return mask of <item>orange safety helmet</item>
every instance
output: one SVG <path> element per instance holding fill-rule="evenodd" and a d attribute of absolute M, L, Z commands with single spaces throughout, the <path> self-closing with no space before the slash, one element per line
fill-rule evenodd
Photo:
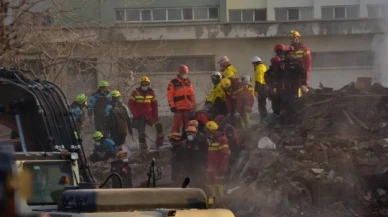
<path fill-rule="evenodd" d="M 197 128 L 199 124 L 197 120 L 190 120 L 188 125 L 191 126 L 193 126 Z"/>
<path fill-rule="evenodd" d="M 285 50 L 285 46 L 282 44 L 276 44 L 274 47 L 274 52 L 280 51 L 284 51 Z"/>
<path fill-rule="evenodd" d="M 188 126 L 190 127 L 187 127 L 186 132 L 189 133 L 197 133 L 197 131 L 196 127 L 192 126 Z"/>
<path fill-rule="evenodd" d="M 179 67 L 179 73 L 182 74 L 188 74 L 189 72 L 189 68 L 185 65 L 181 64 Z"/>

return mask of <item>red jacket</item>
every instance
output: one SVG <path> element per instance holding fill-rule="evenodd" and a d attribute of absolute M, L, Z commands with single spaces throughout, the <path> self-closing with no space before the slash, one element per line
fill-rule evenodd
<path fill-rule="evenodd" d="M 224 135 L 222 134 L 224 133 L 220 133 L 212 139 L 209 144 L 207 158 L 207 171 L 210 172 L 226 172 L 229 158 L 229 148 L 228 141 Z"/>
<path fill-rule="evenodd" d="M 241 114 L 244 113 L 251 113 L 254 102 L 254 97 L 249 89 L 246 87 L 240 82 L 233 80 L 232 81 L 232 91 L 230 92 L 226 92 L 226 106 L 229 113 L 232 112 L 237 112 Z"/>
<path fill-rule="evenodd" d="M 128 106 L 134 118 L 144 118 L 147 120 L 154 120 L 154 121 L 158 120 L 158 104 L 154 91 L 150 88 L 149 88 L 145 91 L 144 91 L 139 87 L 134 90 L 129 97 Z"/>
<path fill-rule="evenodd" d="M 181 77 L 177 76 L 169 82 L 167 90 L 167 97 L 168 103 L 170 108 L 175 108 L 178 110 L 185 110 L 190 111 L 194 109 L 196 105 L 195 98 L 195 91 L 190 80 L 191 79 L 182 79 Z"/>
<path fill-rule="evenodd" d="M 311 70 L 312 66 L 312 59 L 310 51 L 307 45 L 301 43 L 294 47 L 294 51 L 293 54 L 294 58 L 299 59 L 307 74 L 307 82 L 309 79 L 309 74 Z"/>

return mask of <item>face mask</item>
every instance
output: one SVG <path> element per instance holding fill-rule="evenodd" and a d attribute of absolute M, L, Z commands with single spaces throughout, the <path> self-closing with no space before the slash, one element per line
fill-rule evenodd
<path fill-rule="evenodd" d="M 186 74 L 181 74 L 180 77 L 184 79 L 187 79 L 188 77 L 188 75 Z"/>
<path fill-rule="evenodd" d="M 102 142 L 99 141 L 95 142 L 96 147 L 97 146 L 100 146 L 102 144 L 100 143 Z"/>
<path fill-rule="evenodd" d="M 144 92 L 145 91 L 148 89 L 148 86 L 141 86 L 141 88 Z"/>
<path fill-rule="evenodd" d="M 187 138 L 189 141 L 193 141 L 194 140 L 194 136 L 192 135 L 188 135 Z"/>

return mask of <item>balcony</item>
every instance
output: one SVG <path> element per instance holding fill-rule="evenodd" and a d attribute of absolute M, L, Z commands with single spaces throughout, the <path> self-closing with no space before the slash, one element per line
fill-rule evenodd
<path fill-rule="evenodd" d="M 370 34 L 379 34 L 387 32 L 388 22 L 377 19 L 357 19 L 355 20 L 326 20 L 275 22 L 245 23 L 203 23 L 167 24 L 150 24 L 144 25 L 140 24 L 130 25 L 118 25 L 110 27 L 100 28 L 79 28 L 72 31 L 53 31 L 57 33 L 52 35 L 52 42 L 60 42 L 69 41 L 74 39 L 92 41 L 132 41 L 155 40 L 185 40 L 208 39 L 228 39 L 251 38 L 280 37 L 285 37 L 291 29 L 295 29 L 299 31 L 302 36 L 317 36 Z"/>

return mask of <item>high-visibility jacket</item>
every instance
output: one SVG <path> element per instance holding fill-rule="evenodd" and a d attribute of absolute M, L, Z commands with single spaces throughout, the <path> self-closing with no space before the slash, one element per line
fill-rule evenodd
<path fill-rule="evenodd" d="M 206 99 L 206 103 L 208 103 L 220 111 L 224 111 L 226 110 L 225 105 L 225 93 L 221 87 L 220 83 L 219 83 L 215 85 L 214 86 Z"/>
<path fill-rule="evenodd" d="M 267 67 L 263 64 L 262 63 L 255 66 L 254 70 L 254 74 L 255 86 L 259 84 L 266 84 L 264 77 L 266 70 L 267 72 Z"/>
<path fill-rule="evenodd" d="M 184 80 L 178 76 L 177 77 L 171 80 L 168 85 L 167 91 L 167 95 L 168 103 L 170 108 L 175 108 L 178 110 L 185 110 L 190 111 L 194 109 L 196 104 L 195 101 L 195 91 L 191 83 L 190 79 L 184 79 Z"/>
<path fill-rule="evenodd" d="M 212 173 L 219 172 L 221 173 L 226 172 L 229 158 L 229 146 L 227 138 L 221 132 L 213 138 L 209 143 L 207 159 L 207 171 Z"/>
<path fill-rule="evenodd" d="M 307 80 L 308 82 L 310 72 L 312 67 L 312 57 L 309 49 L 306 44 L 299 43 L 298 45 L 294 47 L 293 56 L 293 58 L 298 59 L 304 68 L 306 72 L 307 76 Z"/>
<path fill-rule="evenodd" d="M 245 85 L 240 82 L 236 81 L 236 79 L 232 79 L 232 89 L 233 90 L 226 92 L 226 106 L 229 113 L 232 112 L 237 112 L 241 114 L 244 113 L 251 113 L 254 102 L 254 97 L 251 92 Z"/>
<path fill-rule="evenodd" d="M 139 87 L 134 90 L 131 94 L 128 101 L 128 106 L 134 118 L 143 118 L 147 121 L 157 121 L 158 119 L 158 102 L 156 98 L 155 93 L 151 88 L 149 88 L 145 91 L 140 88 L 142 87 Z"/>
<path fill-rule="evenodd" d="M 222 70 L 222 74 L 223 78 L 237 78 L 237 70 L 233 65 L 229 65 L 229 66 Z"/>

